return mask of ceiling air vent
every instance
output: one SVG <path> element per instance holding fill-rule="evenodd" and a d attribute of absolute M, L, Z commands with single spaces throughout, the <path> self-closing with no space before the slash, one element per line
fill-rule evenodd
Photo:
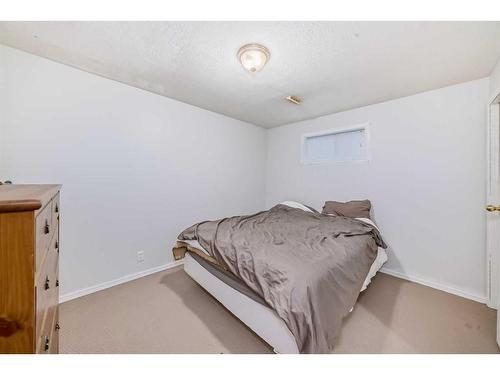
<path fill-rule="evenodd" d="M 299 97 L 291 95 L 289 97 L 288 95 L 285 99 L 290 102 L 297 105 L 301 104 L 302 100 Z"/>

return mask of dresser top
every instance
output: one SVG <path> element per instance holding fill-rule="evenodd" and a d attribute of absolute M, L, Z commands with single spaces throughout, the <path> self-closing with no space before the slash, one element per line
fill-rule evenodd
<path fill-rule="evenodd" d="M 34 185 L 28 184 L 24 185 L 20 184 L 5 184 L 0 186 L 0 213 L 7 212 L 30 211 L 36 211 L 39 209 L 44 207 L 60 189 L 61 185 Z"/>

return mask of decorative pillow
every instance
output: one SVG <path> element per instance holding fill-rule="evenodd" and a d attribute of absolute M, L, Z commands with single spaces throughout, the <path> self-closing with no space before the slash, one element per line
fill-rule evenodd
<path fill-rule="evenodd" d="M 342 216 L 352 218 L 370 218 L 371 201 L 367 200 L 363 200 L 359 201 L 340 202 L 332 201 L 326 201 L 323 209 L 322 213 L 337 216 Z"/>

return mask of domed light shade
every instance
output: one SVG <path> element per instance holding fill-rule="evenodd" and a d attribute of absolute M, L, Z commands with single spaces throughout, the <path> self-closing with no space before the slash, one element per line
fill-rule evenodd
<path fill-rule="evenodd" d="M 253 73 L 260 71 L 264 66 L 270 58 L 270 54 L 268 49 L 262 45 L 256 44 L 248 44 L 241 47 L 238 52 L 238 57 L 243 67 L 250 72 Z"/>

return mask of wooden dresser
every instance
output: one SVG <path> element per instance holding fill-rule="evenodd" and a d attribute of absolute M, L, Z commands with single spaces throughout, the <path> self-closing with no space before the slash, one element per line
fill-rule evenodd
<path fill-rule="evenodd" d="M 58 310 L 59 288 L 58 264 L 59 254 L 59 220 L 60 208 L 59 197 L 60 185 L 17 185 L 0 185 L 0 353 L 58 353 L 59 338 Z"/>

